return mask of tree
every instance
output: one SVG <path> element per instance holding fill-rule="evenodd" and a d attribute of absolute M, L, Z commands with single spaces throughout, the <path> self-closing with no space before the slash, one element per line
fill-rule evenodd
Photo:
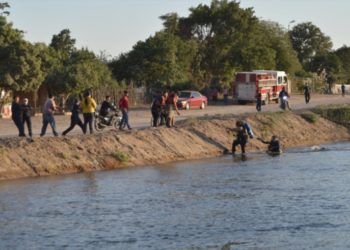
<path fill-rule="evenodd" d="M 344 46 L 335 51 L 334 54 L 340 59 L 342 66 L 342 70 L 343 74 L 344 82 L 350 83 L 350 47 L 348 47 L 344 45 Z"/>
<path fill-rule="evenodd" d="M 12 23 L 7 23 L 5 16 L 0 16 L 0 89 L 0 93 L 5 91 L 5 95 L 0 100 L 0 112 L 2 112 L 2 106 L 5 104 L 4 101 L 9 95 L 12 90 L 17 90 L 28 92 L 37 90 L 44 78 L 46 74 L 40 70 L 41 66 L 41 60 L 38 56 L 40 52 L 32 44 L 22 39 L 22 32 L 12 27 Z M 0 8 L 2 9 L 9 6 L 5 4 L 0 4 Z"/>
<path fill-rule="evenodd" d="M 266 46 L 273 50 L 275 53 L 275 69 L 284 71 L 288 74 L 293 76 L 298 71 L 302 69 L 302 67 L 297 57 L 297 52 L 294 50 L 288 35 L 285 30 L 280 24 L 276 22 L 268 21 L 261 20 L 259 23 L 261 35 L 266 42 Z"/>
<path fill-rule="evenodd" d="M 321 32 L 321 30 L 310 22 L 306 22 L 297 25 L 293 27 L 293 29 L 289 32 L 291 41 L 293 45 L 294 50 L 297 51 L 299 61 L 302 63 L 311 61 L 312 57 L 320 55 L 325 54 L 331 51 L 333 45 L 330 37 Z"/>

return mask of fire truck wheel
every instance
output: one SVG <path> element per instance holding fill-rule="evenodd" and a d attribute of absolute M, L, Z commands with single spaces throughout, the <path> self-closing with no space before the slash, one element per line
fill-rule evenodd
<path fill-rule="evenodd" d="M 266 95 L 264 102 L 264 105 L 268 105 L 269 101 L 269 95 Z"/>
<path fill-rule="evenodd" d="M 242 100 L 238 100 L 238 104 L 242 105 L 246 104 L 246 102 Z"/>
<path fill-rule="evenodd" d="M 280 99 L 278 98 L 276 99 L 275 100 L 275 101 L 277 104 L 280 103 Z"/>

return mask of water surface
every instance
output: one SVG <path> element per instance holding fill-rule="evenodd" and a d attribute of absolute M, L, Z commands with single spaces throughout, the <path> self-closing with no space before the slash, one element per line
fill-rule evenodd
<path fill-rule="evenodd" d="M 245 157 L 228 155 L 223 157 L 164 164 L 156 166 L 135 167 L 110 171 L 96 172 L 5 181 L 0 181 L 0 249 L 220 249 L 225 243 L 232 242 L 231 249 L 350 249 L 349 233 L 350 229 L 350 172 L 349 155 L 350 143 L 338 143 L 320 146 L 330 150 L 312 152 L 311 147 L 288 149 L 280 156 L 270 156 L 264 153 L 248 153 Z"/>

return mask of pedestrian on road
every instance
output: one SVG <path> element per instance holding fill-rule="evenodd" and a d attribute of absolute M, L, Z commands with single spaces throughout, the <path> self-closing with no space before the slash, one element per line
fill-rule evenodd
<path fill-rule="evenodd" d="M 262 101 L 261 99 L 262 97 L 261 92 L 261 88 L 259 88 L 258 92 L 255 98 L 257 99 L 257 103 L 256 108 L 259 113 L 261 110 Z"/>
<path fill-rule="evenodd" d="M 119 104 L 119 108 L 121 109 L 122 113 L 123 116 L 119 126 L 119 130 L 123 131 L 122 124 L 125 122 L 129 130 L 133 130 L 132 129 L 130 126 L 128 116 L 129 109 L 128 102 L 128 92 L 126 91 L 124 91 L 124 96 L 120 99 Z"/>
<path fill-rule="evenodd" d="M 71 123 L 69 128 L 65 130 L 62 134 L 64 136 L 69 132 L 77 125 L 81 128 L 84 133 L 84 126 L 80 118 L 79 117 L 79 111 L 80 105 L 79 107 L 80 102 L 78 98 L 76 98 L 71 110 L 72 114 L 71 115 Z"/>
<path fill-rule="evenodd" d="M 341 86 L 342 93 L 342 97 L 345 97 L 345 92 L 346 86 L 345 88 L 344 82 Z"/>
<path fill-rule="evenodd" d="M 228 105 L 228 90 L 227 86 L 224 86 L 223 90 L 224 102 L 225 105 Z"/>
<path fill-rule="evenodd" d="M 19 103 L 19 98 L 18 96 L 14 96 L 14 100 L 11 105 L 12 115 L 12 119 L 14 122 L 19 131 L 19 137 L 24 137 L 26 136 L 24 132 L 24 126 L 21 119 L 21 111 L 29 110 L 30 108 L 21 107 L 21 106 Z"/>
<path fill-rule="evenodd" d="M 31 136 L 32 138 L 32 126 L 30 112 L 29 110 L 33 108 L 28 104 L 28 100 L 26 97 L 23 101 L 23 104 L 20 106 L 23 108 L 27 108 L 27 110 L 24 110 L 22 114 L 22 118 L 23 126 L 27 123 L 28 130 L 30 138 Z"/>
<path fill-rule="evenodd" d="M 217 91 L 216 87 L 214 87 L 212 91 L 212 95 L 213 103 L 216 104 L 217 100 L 218 89 Z"/>
<path fill-rule="evenodd" d="M 89 124 L 90 135 L 91 134 L 93 134 L 93 122 L 96 105 L 96 103 L 92 97 L 91 96 L 91 92 L 89 91 L 88 90 L 85 94 L 85 96 L 82 101 L 81 106 L 81 107 L 83 110 L 83 116 L 84 118 L 83 131 L 85 135 L 87 131 L 87 124 Z"/>
<path fill-rule="evenodd" d="M 153 99 L 151 107 L 151 111 L 153 118 L 153 122 L 152 126 L 155 127 L 159 126 L 158 125 L 158 120 L 160 116 L 160 112 L 162 107 L 162 100 L 163 102 L 162 92 L 158 91 L 157 90 L 155 97 Z"/>
<path fill-rule="evenodd" d="M 206 98 L 207 96 L 208 106 L 210 101 L 211 92 L 210 88 L 206 85 L 204 92 L 205 91 Z"/>
<path fill-rule="evenodd" d="M 54 100 L 54 95 L 51 93 L 49 93 L 49 99 L 45 102 L 42 113 L 43 115 L 43 124 L 41 132 L 40 137 L 42 137 L 45 135 L 48 124 L 50 124 L 51 125 L 54 136 L 58 136 L 58 134 L 56 130 L 56 125 L 54 117 L 54 111 L 58 110 L 58 108 L 55 103 Z"/>
<path fill-rule="evenodd" d="M 308 83 L 306 83 L 304 88 L 304 92 L 306 104 L 308 104 L 310 100 L 310 94 L 311 90 L 309 86 L 308 87 Z"/>

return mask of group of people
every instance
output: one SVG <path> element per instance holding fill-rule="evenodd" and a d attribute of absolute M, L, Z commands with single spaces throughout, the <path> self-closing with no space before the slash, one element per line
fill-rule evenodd
<path fill-rule="evenodd" d="M 241 146 L 242 154 L 245 154 L 245 147 L 248 140 L 248 132 L 244 122 L 242 121 L 236 121 L 236 127 L 234 128 L 226 128 L 232 132 L 236 132 L 236 139 L 233 141 L 232 146 L 232 154 L 235 154 L 236 150 L 236 146 L 239 145 Z M 258 139 L 265 144 L 268 144 L 268 152 L 274 153 L 278 153 L 281 152 L 281 146 L 276 135 L 273 135 L 270 141 L 264 141 L 263 139 L 259 138 Z"/>
<path fill-rule="evenodd" d="M 165 125 L 169 128 L 174 127 L 175 127 L 175 115 L 174 110 L 179 115 L 181 114 L 180 113 L 177 106 L 178 96 L 175 91 L 171 90 L 169 93 L 165 92 L 157 91 L 154 97 L 153 98 L 151 105 L 151 111 L 153 118 L 153 127 L 155 127 Z M 158 121 L 160 117 L 160 122 L 158 125 Z"/>
<path fill-rule="evenodd" d="M 91 135 L 94 132 L 93 127 L 93 122 L 95 114 L 95 110 L 97 106 L 95 101 L 91 96 L 91 92 L 87 90 L 81 102 L 78 98 L 75 99 L 71 111 L 71 122 L 70 127 L 65 130 L 62 134 L 64 136 L 69 132 L 77 125 L 81 128 L 85 135 L 87 132 L 87 126 L 89 126 L 89 131 Z M 19 131 L 19 137 L 26 137 L 24 129 L 24 124 L 27 123 L 29 135 L 32 138 L 32 125 L 29 111 L 33 109 L 28 103 L 28 98 L 23 99 L 23 105 L 19 104 L 20 100 L 18 96 L 14 96 L 14 100 L 11 107 L 12 111 L 12 119 Z M 45 135 L 48 124 L 51 126 L 54 136 L 58 136 L 59 135 L 56 128 L 56 124 L 54 116 L 54 112 L 63 108 L 56 105 L 53 94 L 49 93 L 48 98 L 43 107 L 42 111 L 43 125 L 41 130 L 40 137 Z M 129 125 L 128 113 L 129 109 L 128 100 L 128 92 L 124 90 L 124 96 L 120 99 L 119 106 L 122 112 L 123 116 L 119 129 L 123 132 L 122 124 L 126 124 L 129 130 L 133 129 Z M 105 115 L 107 117 L 113 116 L 113 114 L 109 113 L 107 109 L 116 109 L 110 103 L 110 97 L 106 95 L 106 100 L 102 103 L 100 111 L 101 115 Z M 79 114 L 82 111 L 84 122 L 81 121 Z"/>
<path fill-rule="evenodd" d="M 207 85 L 204 91 L 208 101 L 208 105 L 209 104 L 209 100 L 212 99 L 212 103 L 214 106 L 217 102 L 218 94 L 218 90 L 215 86 L 211 91 L 210 89 Z M 227 86 L 224 86 L 222 90 L 224 99 L 224 105 L 228 105 L 229 88 L 228 90 Z"/>

